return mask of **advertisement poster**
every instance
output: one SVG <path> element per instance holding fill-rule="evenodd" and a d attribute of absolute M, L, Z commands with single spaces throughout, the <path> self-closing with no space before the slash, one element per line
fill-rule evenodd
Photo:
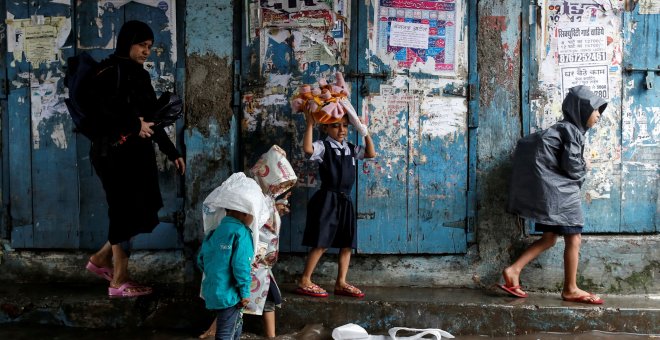
<path fill-rule="evenodd" d="M 21 60 L 23 54 L 28 61 L 35 65 L 52 62 L 61 61 L 61 53 L 60 48 L 71 31 L 70 21 L 65 17 L 54 17 L 34 16 L 30 19 L 7 19 L 8 35 L 12 39 L 8 39 L 8 51 L 13 52 L 15 60 Z"/>
<path fill-rule="evenodd" d="M 572 87 L 579 85 L 586 85 L 596 94 L 606 99 L 610 99 L 608 87 L 608 69 L 607 65 L 601 65 L 599 66 L 587 66 L 567 67 L 561 68 L 561 76 L 562 98 L 565 98 L 568 90 Z"/>
<path fill-rule="evenodd" d="M 338 22 L 346 13 L 346 5 L 344 1 L 338 1 L 335 3 L 323 1 L 287 0 L 260 0 L 261 18 L 261 27 L 317 27 L 321 28 L 330 27 L 333 31 L 333 35 L 343 34 L 335 26 L 341 24 Z"/>
<path fill-rule="evenodd" d="M 561 25 L 556 28 L 557 50 L 557 60 L 560 67 L 562 99 L 570 87 L 578 85 L 588 85 L 590 89 L 604 98 L 609 99 L 608 78 L 609 59 L 607 57 L 607 38 L 604 27 L 595 25 Z"/>
<path fill-rule="evenodd" d="M 435 71 L 455 71 L 456 33 L 456 23 L 457 7 L 455 1 L 451 0 L 433 1 L 380 0 L 378 20 L 378 48 L 381 53 L 392 53 L 400 68 L 409 68 L 415 63 L 422 63 L 435 62 Z"/>

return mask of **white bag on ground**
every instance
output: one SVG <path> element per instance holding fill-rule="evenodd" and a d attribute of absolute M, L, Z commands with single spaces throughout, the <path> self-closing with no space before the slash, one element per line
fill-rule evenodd
<path fill-rule="evenodd" d="M 347 340 L 351 339 L 360 340 L 369 340 L 370 337 L 366 330 L 357 324 L 350 323 L 338 327 L 332 330 L 332 338 L 335 340 Z"/>
<path fill-rule="evenodd" d="M 335 328 L 332 332 L 332 338 L 335 340 L 403 340 L 432 339 L 441 340 L 443 336 L 446 338 L 455 338 L 452 334 L 440 329 L 431 328 L 425 329 L 408 328 L 404 327 L 395 327 L 388 329 L 389 336 L 377 335 L 369 335 L 365 329 L 358 325 L 351 323 Z M 400 331 L 406 331 L 412 333 L 418 333 L 414 335 L 403 337 L 395 335 Z M 432 336 L 426 338 L 424 336 Z"/>
<path fill-rule="evenodd" d="M 431 335 L 433 339 L 441 340 L 443 336 L 446 338 L 454 338 L 454 336 L 444 330 L 431 328 L 427 329 L 421 329 L 401 327 L 394 327 L 388 330 L 390 337 L 394 340 L 406 340 L 423 339 L 427 335 Z M 417 334 L 407 337 L 397 337 L 396 333 L 402 330 L 410 332 L 416 332 Z"/>

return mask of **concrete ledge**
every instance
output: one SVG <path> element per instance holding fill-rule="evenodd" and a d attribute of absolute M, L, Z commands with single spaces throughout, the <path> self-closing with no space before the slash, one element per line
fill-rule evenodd
<path fill-rule="evenodd" d="M 557 294 L 533 294 L 527 299 L 510 298 L 496 291 L 463 289 L 362 287 L 368 295 L 363 299 L 333 296 L 323 299 L 300 296 L 291 293 L 293 286 L 285 286 L 283 290 L 285 302 L 277 312 L 277 327 L 280 334 L 298 331 L 306 325 L 321 323 L 329 329 L 351 322 L 359 324 L 373 334 L 386 334 L 387 329 L 396 326 L 444 329 L 455 335 L 476 335 L 501 336 L 542 332 L 580 332 L 594 330 L 648 334 L 660 333 L 660 300 L 651 296 L 628 296 L 614 295 L 604 296 L 606 303 L 603 307 L 562 302 Z M 0 287 L 0 323 L 38 324 L 93 328 L 110 328 L 205 329 L 212 319 L 212 314 L 204 309 L 203 302 L 198 296 L 198 286 L 184 286 L 156 287 L 156 293 L 151 296 L 126 299 L 111 299 L 107 297 L 107 286 L 103 283 L 92 285 L 7 285 Z M 246 316 L 245 331 L 261 334 L 260 317 Z"/>

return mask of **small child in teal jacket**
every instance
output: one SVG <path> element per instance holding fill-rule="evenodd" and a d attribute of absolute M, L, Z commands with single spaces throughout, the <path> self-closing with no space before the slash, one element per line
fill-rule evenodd
<path fill-rule="evenodd" d="M 254 216 L 241 212 L 227 209 L 226 214 L 217 229 L 210 232 L 203 241 L 201 250 L 198 256 L 198 265 L 205 275 L 202 284 L 202 295 L 206 304 L 206 308 L 217 312 L 217 320 L 216 339 L 239 339 L 242 329 L 242 316 L 241 309 L 249 303 L 251 279 L 251 265 L 254 253 L 253 241 L 251 231 L 248 227 L 252 222 Z"/>

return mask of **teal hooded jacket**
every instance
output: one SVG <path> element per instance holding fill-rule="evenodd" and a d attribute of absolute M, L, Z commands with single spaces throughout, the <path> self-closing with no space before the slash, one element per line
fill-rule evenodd
<path fill-rule="evenodd" d="M 202 283 L 202 296 L 205 300 L 207 310 L 225 309 L 236 305 L 244 298 L 249 298 L 251 282 L 251 265 L 254 253 L 253 242 L 250 229 L 237 219 L 229 216 L 225 216 L 218 227 L 205 236 L 201 249 L 198 255 L 198 266 L 205 274 Z"/>

